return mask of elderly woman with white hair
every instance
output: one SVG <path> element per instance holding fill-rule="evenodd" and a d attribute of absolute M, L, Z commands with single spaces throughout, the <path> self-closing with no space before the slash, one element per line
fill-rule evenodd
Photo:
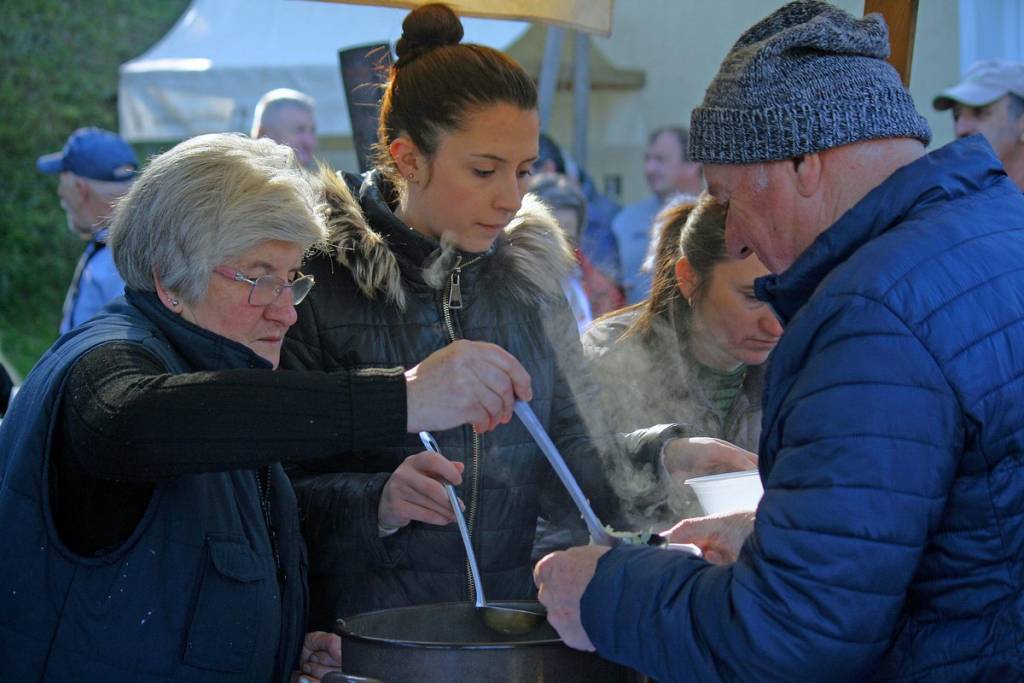
<path fill-rule="evenodd" d="M 306 562 L 294 494 L 279 460 L 320 458 L 402 443 L 408 430 L 447 428 L 478 416 L 474 390 L 491 395 L 494 390 L 464 383 L 450 366 L 494 360 L 494 350 L 465 347 L 404 372 L 276 372 L 282 339 L 314 281 L 299 271 L 304 254 L 327 237 L 317 189 L 286 146 L 233 134 L 192 138 L 153 160 L 115 212 L 109 240 L 127 292 L 93 319 L 60 338 L 29 375 L 0 430 L 0 519 L 5 551 L 0 560 L 0 622 L 6 654 L 0 658 L 1 680 L 150 680 L 287 681 L 295 668 L 316 677 L 341 663 L 337 635 L 304 632 L 307 610 Z M 504 382 L 491 380 L 510 405 L 490 409 L 508 420 L 515 381 L 529 383 L 520 367 L 508 364 Z M 427 398 L 442 390 L 459 406 L 437 406 Z"/>

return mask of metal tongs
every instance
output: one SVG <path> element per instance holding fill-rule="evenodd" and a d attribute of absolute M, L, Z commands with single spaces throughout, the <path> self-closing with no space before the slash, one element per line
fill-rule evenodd
<path fill-rule="evenodd" d="M 527 403 L 521 400 L 516 400 L 514 408 L 515 413 L 531 435 L 563 484 L 581 514 L 593 542 L 598 545 L 613 547 L 623 543 L 623 539 L 609 533 L 597 517 L 562 456 Z M 666 537 L 653 533 L 646 544 L 654 546 L 671 548 L 699 556 L 701 552 L 697 546 L 689 544 L 671 544 Z"/>

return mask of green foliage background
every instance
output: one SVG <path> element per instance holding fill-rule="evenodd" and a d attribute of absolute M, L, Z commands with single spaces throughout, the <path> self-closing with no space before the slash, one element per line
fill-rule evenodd
<path fill-rule="evenodd" d="M 85 243 L 70 234 L 56 194 L 57 178 L 39 173 L 34 166 L 37 156 L 61 149 L 68 135 L 78 127 L 93 125 L 117 131 L 117 97 L 118 65 L 143 53 L 171 28 L 189 3 L 185 0 L 3 0 L 0 10 L 0 204 L 0 350 L 23 376 L 56 337 L 64 294 Z M 141 160 L 160 149 L 158 145 L 134 146 Z"/>

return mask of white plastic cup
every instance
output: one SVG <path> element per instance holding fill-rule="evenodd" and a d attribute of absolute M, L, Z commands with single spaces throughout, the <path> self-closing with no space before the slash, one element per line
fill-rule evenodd
<path fill-rule="evenodd" d="M 692 487 L 706 515 L 743 511 L 752 511 L 756 508 L 764 490 L 757 469 L 724 473 L 688 479 L 684 483 Z"/>

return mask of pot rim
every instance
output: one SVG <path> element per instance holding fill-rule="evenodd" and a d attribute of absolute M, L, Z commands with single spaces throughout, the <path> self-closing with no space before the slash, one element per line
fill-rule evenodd
<path fill-rule="evenodd" d="M 501 642 L 442 642 L 426 640 L 416 640 L 389 638 L 353 633 L 349 628 L 347 622 L 363 616 L 392 613 L 429 608 L 440 608 L 459 606 L 475 609 L 475 605 L 471 602 L 459 601 L 460 602 L 430 603 L 390 608 L 365 612 L 350 616 L 346 619 L 340 618 L 336 620 L 335 632 L 343 638 L 392 647 L 431 650 L 437 649 L 452 650 L 502 650 L 556 645 L 566 646 L 560 637 L 529 640 L 520 640 Z M 487 601 L 496 606 L 520 607 L 540 605 L 537 601 Z"/>

